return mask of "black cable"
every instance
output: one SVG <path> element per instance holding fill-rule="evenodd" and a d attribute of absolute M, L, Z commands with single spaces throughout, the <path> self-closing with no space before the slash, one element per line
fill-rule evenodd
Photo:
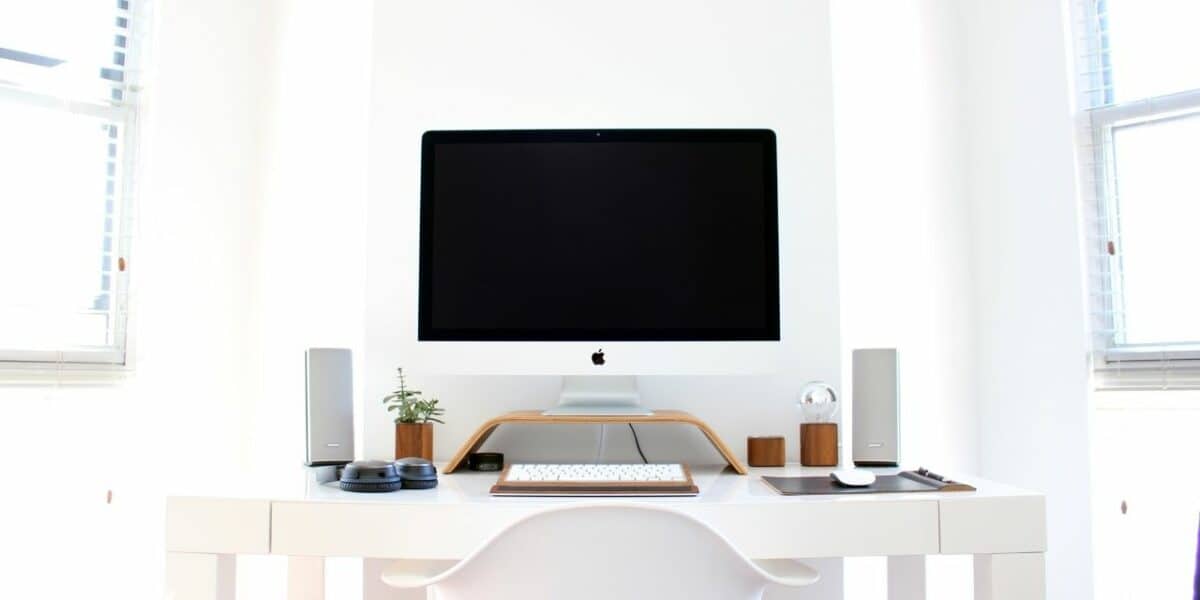
<path fill-rule="evenodd" d="M 639 439 L 635 428 L 632 423 L 628 423 L 629 427 L 633 436 L 634 441 L 638 452 L 644 464 L 649 464 L 644 453 L 641 448 Z"/>

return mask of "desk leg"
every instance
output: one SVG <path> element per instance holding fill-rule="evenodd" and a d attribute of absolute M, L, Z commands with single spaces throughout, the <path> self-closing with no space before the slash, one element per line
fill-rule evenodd
<path fill-rule="evenodd" d="M 297 556 L 289 556 L 287 570 L 287 600 L 325 600 L 325 562 L 323 557 Z"/>
<path fill-rule="evenodd" d="M 229 554 L 215 554 L 168 552 L 166 556 L 165 585 L 166 599 L 171 600 L 234 600 L 236 584 L 236 556 Z"/>
<path fill-rule="evenodd" d="M 1015 553 L 1007 554 L 974 555 L 974 600 L 1006 600 L 1010 599 L 1045 600 L 1045 561 L 1043 553 Z"/>
<path fill-rule="evenodd" d="M 888 556 L 887 561 L 887 600 L 926 600 L 926 560 L 924 555 L 907 555 L 905 556 Z"/>

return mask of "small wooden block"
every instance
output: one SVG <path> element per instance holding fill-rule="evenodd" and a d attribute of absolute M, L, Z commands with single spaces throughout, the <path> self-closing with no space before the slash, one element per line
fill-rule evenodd
<path fill-rule="evenodd" d="M 806 423 L 800 425 L 801 445 L 801 464 L 805 466 L 838 466 L 838 427 L 836 423 Z"/>
<path fill-rule="evenodd" d="M 786 461 L 785 440 L 783 436 L 752 436 L 747 438 L 747 453 L 749 465 L 753 467 L 771 467 L 784 466 Z"/>

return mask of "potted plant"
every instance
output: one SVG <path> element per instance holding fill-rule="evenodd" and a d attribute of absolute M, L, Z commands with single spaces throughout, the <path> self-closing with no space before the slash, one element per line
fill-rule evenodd
<path fill-rule="evenodd" d="M 392 412 L 395 425 L 395 458 L 418 457 L 433 460 L 433 423 L 445 423 L 437 417 L 444 415 L 444 409 L 437 406 L 438 402 L 436 398 L 425 400 L 420 398 L 422 391 L 408 388 L 402 367 L 398 371 L 398 388 L 382 400 L 388 411 Z"/>

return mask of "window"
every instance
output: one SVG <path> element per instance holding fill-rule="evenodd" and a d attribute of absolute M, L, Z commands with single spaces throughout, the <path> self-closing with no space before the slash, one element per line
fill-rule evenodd
<path fill-rule="evenodd" d="M 1193 31 L 1200 18 L 1200 2 L 1173 0 L 1083 0 L 1079 8 L 1082 79 L 1083 186 L 1092 213 L 1087 224 L 1094 352 L 1098 388 L 1200 387 L 1200 212 L 1200 38 Z"/>
<path fill-rule="evenodd" d="M 24 364 L 44 362 L 125 365 L 130 216 L 137 86 L 138 40 L 141 28 L 139 0 L 41 0 L 0 2 L 0 282 L 0 362 Z"/>
<path fill-rule="evenodd" d="M 1200 2 L 1193 0 L 1078 0 L 1081 82 L 1081 160 L 1088 249 L 1096 393 L 1091 417 L 1094 589 L 1097 600 L 1176 597 L 1189 594 L 1195 572 L 1196 505 L 1200 484 L 1194 477 L 1171 478 L 1179 458 L 1196 454 L 1195 430 L 1200 423 L 1199 395 L 1200 384 L 1200 259 L 1200 179 L 1200 40 L 1192 31 L 1200 19 Z"/>

